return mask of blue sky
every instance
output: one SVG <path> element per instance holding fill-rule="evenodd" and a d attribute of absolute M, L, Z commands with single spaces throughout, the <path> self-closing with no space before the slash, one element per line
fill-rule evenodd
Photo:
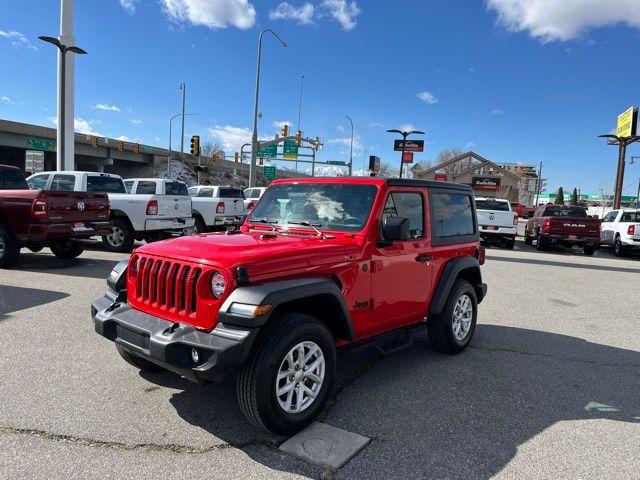
<path fill-rule="evenodd" d="M 284 2 L 256 0 L 105 0 L 76 2 L 76 40 L 90 54 L 76 61 L 76 129 L 166 147 L 169 117 L 180 111 L 179 82 L 188 83 L 188 111 L 200 114 L 187 120 L 186 135 L 196 134 L 224 145 L 229 154 L 250 138 L 258 31 L 274 27 L 290 47 L 285 50 L 273 37 L 264 38 L 261 95 L 260 136 L 272 136 L 279 121 L 297 122 L 300 73 L 306 75 L 301 128 L 306 134 L 326 141 L 320 160 L 348 160 L 349 126 L 343 115 L 350 115 L 356 127 L 355 169 L 362 167 L 365 151 L 395 165 L 399 162 L 386 129 L 409 125 L 426 131 L 426 150 L 415 159 L 432 161 L 441 150 L 455 146 L 472 150 L 496 162 L 544 163 L 551 190 L 576 186 L 593 193 L 615 177 L 616 150 L 596 136 L 614 129 L 617 113 L 639 103 L 640 65 L 632 59 L 640 43 L 640 0 L 534 0 L 440 1 L 316 0 Z M 0 77 L 0 118 L 52 126 L 55 109 L 55 56 L 53 48 L 38 41 L 37 35 L 57 35 L 60 9 L 58 0 L 0 1 L 0 57 L 3 67 Z M 640 161 L 627 167 L 625 194 L 634 194 L 640 172 Z M 634 144 L 627 155 L 640 155 L 640 148 Z"/>

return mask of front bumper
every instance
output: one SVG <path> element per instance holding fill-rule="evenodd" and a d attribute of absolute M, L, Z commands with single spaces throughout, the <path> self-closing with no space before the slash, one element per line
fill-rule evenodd
<path fill-rule="evenodd" d="M 201 383 L 220 380 L 240 366 L 247 358 L 259 329 L 223 325 L 219 323 L 211 333 L 203 332 L 190 325 L 171 322 L 137 310 L 125 303 L 114 302 L 112 298 L 106 296 L 92 302 L 91 312 L 97 333 L 112 341 L 121 345 L 128 351 L 193 381 Z M 194 348 L 198 350 L 199 364 L 194 363 L 191 353 Z"/>
<path fill-rule="evenodd" d="M 191 217 L 187 218 L 176 218 L 154 219 L 147 219 L 145 222 L 145 231 L 170 230 L 179 230 L 188 229 L 194 227 L 195 223 L 195 219 Z"/>

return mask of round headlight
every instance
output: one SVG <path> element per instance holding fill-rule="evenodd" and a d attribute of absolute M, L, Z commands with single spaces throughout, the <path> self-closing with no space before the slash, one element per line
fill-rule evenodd
<path fill-rule="evenodd" d="M 226 285 L 226 281 L 224 276 L 221 273 L 217 272 L 212 275 L 211 281 L 211 288 L 213 293 L 216 298 L 220 298 L 223 294 L 225 290 Z"/>

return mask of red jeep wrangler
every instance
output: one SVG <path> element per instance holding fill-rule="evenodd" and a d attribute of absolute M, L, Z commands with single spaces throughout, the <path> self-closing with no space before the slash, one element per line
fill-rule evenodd
<path fill-rule="evenodd" d="M 257 426 L 278 433 L 291 433 L 307 425 L 320 413 L 329 395 L 336 367 L 336 348 L 367 340 L 388 351 L 402 339 L 409 343 L 413 329 L 426 326 L 432 346 L 443 353 L 458 353 L 465 349 L 474 334 L 478 304 L 487 293 L 479 268 L 485 257 L 479 241 L 473 193 L 469 186 L 427 181 L 368 178 L 313 178 L 274 181 L 237 232 L 194 235 L 138 247 L 129 260 L 117 264 L 108 278 L 106 296 L 91 303 L 96 332 L 115 343 L 119 354 L 130 364 L 142 370 L 169 370 L 195 381 L 219 380 L 226 373 L 237 371 L 237 396 L 244 415 Z"/>

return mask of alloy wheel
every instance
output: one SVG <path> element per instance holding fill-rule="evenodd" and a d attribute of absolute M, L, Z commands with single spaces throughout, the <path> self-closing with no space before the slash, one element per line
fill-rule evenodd
<path fill-rule="evenodd" d="M 452 329 L 455 337 L 459 342 L 465 339 L 471 327 L 473 316 L 473 303 L 468 295 L 464 294 L 457 301 L 453 311 L 453 316 Z"/>
<path fill-rule="evenodd" d="M 118 247 L 124 244 L 125 236 L 123 230 L 117 226 L 113 226 L 111 233 L 106 235 L 107 240 L 109 244 L 115 247 Z"/>
<path fill-rule="evenodd" d="M 276 380 L 275 389 L 278 403 L 283 410 L 288 413 L 299 413 L 311 406 L 320 392 L 324 381 L 326 364 L 324 355 L 321 349 L 315 342 L 305 341 L 294 346 L 285 356 L 279 367 Z"/>

